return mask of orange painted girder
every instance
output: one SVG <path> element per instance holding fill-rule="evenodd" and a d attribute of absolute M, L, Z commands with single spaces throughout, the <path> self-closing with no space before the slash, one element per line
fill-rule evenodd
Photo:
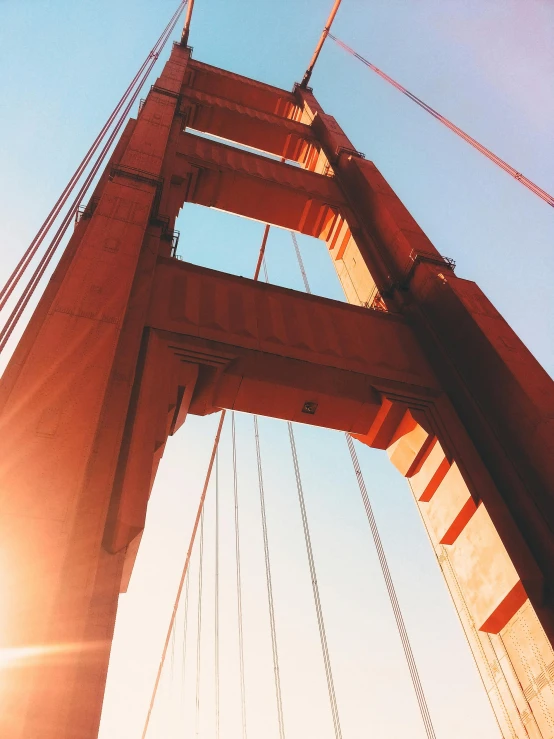
<path fill-rule="evenodd" d="M 299 114 L 299 109 L 294 95 L 290 92 L 195 60 L 191 60 L 188 66 L 185 84 L 197 90 L 228 99 L 247 107 L 288 118 L 296 118 Z"/>
<path fill-rule="evenodd" d="M 155 329 L 214 341 L 229 347 L 255 350 L 310 363 L 363 374 L 379 384 L 388 383 L 391 388 L 397 383 L 413 388 L 414 398 L 437 394 L 439 387 L 408 324 L 400 317 L 347 304 L 231 275 L 175 260 L 160 258 L 157 266 L 146 325 Z"/>
<path fill-rule="evenodd" d="M 119 551 L 143 530 L 152 481 L 168 435 L 180 425 L 187 413 L 204 415 L 226 408 L 366 435 L 376 423 L 382 427 L 393 406 L 383 400 L 384 393 L 423 405 L 432 403 L 440 391 L 409 327 L 402 318 L 234 276 L 171 259 L 158 259 L 146 322 L 145 357 L 140 383 L 134 388 L 138 403 L 125 431 L 130 447 L 117 478 L 122 482 L 115 488 L 105 545 L 112 551 Z M 305 403 L 314 403 L 313 413 L 306 413 Z"/>
<path fill-rule="evenodd" d="M 340 210 L 346 207 L 344 197 L 332 178 L 328 177 L 200 137 L 184 133 L 180 136 L 172 172 L 170 200 L 174 214 L 187 201 L 223 210 L 257 220 L 290 229 L 316 237 L 326 239 Z"/>
<path fill-rule="evenodd" d="M 303 163 L 316 144 L 309 126 L 286 118 L 249 108 L 227 99 L 186 87 L 182 94 L 184 106 L 188 109 L 186 124 L 188 128 L 204 132 L 294 161 Z"/>

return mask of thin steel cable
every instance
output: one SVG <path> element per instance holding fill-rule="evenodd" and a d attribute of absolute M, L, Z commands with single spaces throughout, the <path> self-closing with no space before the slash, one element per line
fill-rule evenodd
<path fill-rule="evenodd" d="M 5 323 L 0 334 L 0 353 L 4 349 L 12 333 L 21 317 L 60 243 L 68 227 L 73 220 L 80 204 L 101 166 L 132 108 L 158 58 L 158 53 L 152 58 L 128 104 L 117 122 L 115 127 L 80 189 L 68 212 L 64 218 L 46 252 L 41 259 L 23 292 Z M 170 37 L 180 13 L 174 15 L 174 23 L 170 25 L 160 48 L 160 52 Z"/>
<path fill-rule="evenodd" d="M 232 415 L 232 450 L 233 472 L 234 513 L 235 529 L 236 580 L 237 592 L 237 607 L 238 627 L 239 649 L 239 660 L 241 700 L 242 733 L 243 739 L 247 739 L 246 703 L 245 680 L 244 653 L 243 624 L 242 595 L 240 545 L 238 481 L 236 445 L 235 414 L 233 410 Z"/>
<path fill-rule="evenodd" d="M 308 280 L 303 261 L 295 233 L 292 231 L 290 232 L 292 239 L 297 259 L 300 269 L 305 289 L 308 294 L 312 294 L 312 292 Z"/>
<path fill-rule="evenodd" d="M 264 486 L 258 423 L 258 417 L 253 415 L 256 450 L 260 503 L 263 537 L 266 580 L 271 637 L 275 687 L 279 733 L 280 739 L 285 739 L 285 735 L 283 709 L 278 652 L 273 593 L 267 523 Z"/>
<path fill-rule="evenodd" d="M 289 438 L 295 474 L 306 548 L 307 553 L 319 631 L 321 646 L 334 729 L 336 739 L 342 739 L 342 733 L 330 658 L 318 584 L 306 508 L 292 422 L 288 421 Z M 310 288 L 295 234 L 290 231 L 297 258 L 300 265 L 306 291 L 311 294 Z M 268 277 L 264 258 L 263 264 L 267 283 Z"/>
<path fill-rule="evenodd" d="M 170 680 L 172 684 L 174 680 L 175 649 L 176 629 L 176 622 L 174 622 L 172 630 L 171 641 L 170 669 Z"/>
<path fill-rule="evenodd" d="M 392 607 L 401 641 L 424 725 L 429 739 L 436 739 L 432 722 L 409 639 L 384 550 L 365 484 L 352 438 L 349 433 L 345 433 L 347 443 L 368 520 Z M 295 234 L 291 232 L 293 242 L 299 266 L 303 279 L 306 292 L 311 294 L 311 290 L 300 251 Z"/>
<path fill-rule="evenodd" d="M 186 576 L 188 572 L 192 551 L 204 506 L 207 491 L 224 422 L 227 412 L 223 410 L 220 415 L 219 422 L 215 437 L 202 492 L 200 498 L 197 511 L 181 576 L 177 591 L 174 605 L 168 628 L 160 662 L 158 669 L 142 734 L 142 739 L 146 738 L 152 713 L 160 683 L 161 676 L 166 659 L 171 632 L 172 627 L 175 620 Z"/>
<path fill-rule="evenodd" d="M 306 548 L 312 584 L 313 594 L 319 630 L 321 646 L 324 664 L 335 735 L 336 739 L 341 739 L 342 735 L 337 701 L 335 691 L 330 657 L 318 584 L 306 508 L 305 503 L 292 422 L 287 422 L 292 456 L 296 481 Z"/>
<path fill-rule="evenodd" d="M 182 687 L 183 697 L 185 692 L 186 672 L 187 642 L 188 620 L 189 591 L 190 579 L 190 570 L 187 570 L 185 582 L 184 614 L 183 623 L 183 633 L 182 656 Z"/>
<path fill-rule="evenodd" d="M 267 284 L 269 282 L 267 266 L 265 258 L 263 259 L 263 263 L 264 279 Z"/>
<path fill-rule="evenodd" d="M 189 0 L 183 0 L 177 9 L 133 79 L 130 83 L 80 163 L 40 228 L 6 282 L 0 291 L 0 310 L 2 310 L 51 227 L 61 212 L 76 184 L 86 169 L 110 128 L 151 59 L 157 59 L 167 39 L 164 39 L 171 25 L 175 24 Z"/>
<path fill-rule="evenodd" d="M 219 451 L 216 455 L 215 469 L 216 471 L 215 478 L 215 573 L 214 632 L 214 659 L 215 663 L 214 667 L 215 685 L 215 715 L 216 739 L 220 738 L 220 667 L 219 644 Z"/>
<path fill-rule="evenodd" d="M 461 129 L 390 77 L 335 36 L 329 32 L 328 36 L 336 42 L 342 48 L 361 62 L 435 118 L 495 164 L 505 171 L 549 205 L 554 207 L 554 197 L 523 175 L 514 168 L 470 136 Z"/>
<path fill-rule="evenodd" d="M 275 689 L 279 732 L 280 739 L 285 739 L 284 718 L 282 699 L 276 630 L 269 550 L 263 476 L 259 438 L 258 417 L 254 415 L 254 424 L 259 484 L 260 501 L 262 520 L 266 574 L 266 580 L 271 634 Z M 263 268 L 265 283 L 269 282 L 265 253 L 269 229 L 269 225 L 264 236 L 258 264 L 261 262 Z M 258 277 L 260 272 L 258 265 L 257 272 Z"/>
<path fill-rule="evenodd" d="M 166 657 L 171 629 L 176 616 L 183 588 L 186 580 L 187 584 L 186 595 L 186 610 L 188 610 L 188 595 L 189 567 L 192 550 L 204 505 L 211 474 L 218 450 L 222 430 L 226 415 L 226 409 L 220 413 L 220 419 L 214 440 L 212 451 L 201 495 L 185 561 L 176 595 L 175 602 L 163 650 L 150 701 L 141 739 L 146 739 L 152 712 L 155 702 Z M 186 624 L 185 627 L 185 634 L 184 657 L 186 654 Z M 266 248 L 264 243 L 262 249 Z"/>
<path fill-rule="evenodd" d="M 199 549 L 198 582 L 197 626 L 197 641 L 196 664 L 196 702 L 195 725 L 195 733 L 197 737 L 199 736 L 200 718 L 200 698 L 201 676 L 201 647 L 202 625 L 202 607 L 203 585 L 203 564 L 204 542 L 204 507 L 201 513 L 200 526 Z"/>
<path fill-rule="evenodd" d="M 410 643 L 394 585 L 369 497 L 352 438 L 349 434 L 345 433 L 347 443 L 366 513 L 391 604 L 404 651 L 422 718 L 429 739 L 436 739 L 434 729 Z"/>
<path fill-rule="evenodd" d="M 124 121 L 139 93 L 140 88 L 132 98 L 99 156 L 93 168 L 85 180 L 80 190 L 63 220 L 47 250 L 36 267 L 34 272 L 4 325 L 0 334 L 0 352 L 4 349 L 10 337 L 35 290 L 64 236 L 68 227 L 73 220 L 80 204 L 85 194 L 100 168 L 124 122 Z M 148 68 L 143 78 L 144 83 L 152 68 Z"/>

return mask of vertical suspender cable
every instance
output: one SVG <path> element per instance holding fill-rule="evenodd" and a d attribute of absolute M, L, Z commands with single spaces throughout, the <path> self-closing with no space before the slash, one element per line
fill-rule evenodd
<path fill-rule="evenodd" d="M 171 639 L 171 650 L 170 669 L 170 673 L 171 683 L 173 683 L 174 677 L 175 650 L 176 628 L 176 622 L 174 622 L 172 630 Z"/>
<path fill-rule="evenodd" d="M 273 595 L 268 537 L 264 487 L 258 424 L 258 417 L 254 415 L 254 426 L 256 449 L 259 489 L 264 551 L 267 592 L 272 648 L 277 710 L 279 733 L 280 739 L 285 739 L 284 721 L 278 653 Z"/>
<path fill-rule="evenodd" d="M 178 587 L 174 605 L 167 632 L 166 638 L 151 697 L 149 707 L 143 728 L 142 739 L 146 738 L 151 717 L 168 649 L 172 627 L 175 620 L 178 607 L 186 576 L 188 572 L 192 551 L 203 510 L 208 487 L 223 426 L 226 414 L 224 409 L 220 415 L 219 422 L 203 487 L 199 502 L 198 507 L 180 580 Z"/>
<path fill-rule="evenodd" d="M 233 410 L 232 415 L 232 449 L 233 471 L 234 512 L 235 526 L 235 543 L 236 565 L 237 605 L 239 648 L 239 658 L 241 701 L 242 733 L 243 739 L 247 739 L 246 705 L 245 682 L 244 655 L 243 626 L 242 595 L 240 548 L 239 504 L 238 493 L 238 483 L 236 449 L 235 414 Z"/>
<path fill-rule="evenodd" d="M 258 475 L 264 549 L 264 555 L 266 571 L 266 580 L 271 637 L 276 700 L 279 734 L 280 739 L 285 739 L 284 717 L 280 675 L 273 594 L 268 537 L 262 462 L 259 437 L 258 416 L 254 415 L 254 426 Z M 268 273 L 265 254 L 270 225 L 266 224 L 255 275 L 255 279 L 259 279 L 260 267 L 263 267 L 264 281 L 268 283 Z"/>
<path fill-rule="evenodd" d="M 384 550 L 375 518 L 357 456 L 352 438 L 347 432 L 345 435 L 369 524 L 393 611 L 413 684 L 425 729 L 429 739 L 436 739 L 434 729 L 409 639 Z"/>
<path fill-rule="evenodd" d="M 305 291 L 310 295 L 312 291 L 308 282 L 307 275 L 305 270 L 303 261 L 295 233 L 291 231 L 291 235 L 297 259 L 300 269 L 303 280 Z"/>
<path fill-rule="evenodd" d="M 298 459 L 292 423 L 288 421 L 288 430 L 298 494 L 307 553 L 319 631 L 328 689 L 335 735 L 335 739 L 341 739 L 342 734 L 332 672 L 323 614 L 312 547 L 307 515 L 301 479 Z"/>
<path fill-rule="evenodd" d="M 216 739 L 220 738 L 220 683 L 219 630 L 219 452 L 217 450 L 215 466 L 216 474 L 215 478 L 216 482 L 215 489 L 215 576 L 214 625 L 214 659 L 215 663 L 214 667 L 215 685 L 215 715 Z"/>
<path fill-rule="evenodd" d="M 166 657 L 171 631 L 176 615 L 185 581 L 187 581 L 186 609 L 188 609 L 188 578 L 190 559 L 206 496 L 211 474 L 218 450 L 222 430 L 226 415 L 226 410 L 223 410 L 220 415 L 219 423 L 214 440 L 210 459 L 201 495 L 185 561 L 177 591 L 173 610 L 168 629 L 165 642 L 150 701 L 141 739 L 146 739 L 152 712 L 155 702 Z M 265 246 L 266 239 L 261 247 L 262 257 Z M 246 731 L 246 724 L 244 720 L 244 736 Z M 184 657 L 186 653 L 186 646 L 184 646 Z M 185 643 L 186 641 L 186 624 L 185 626 Z M 245 707 L 243 714 L 245 718 Z"/>
<path fill-rule="evenodd" d="M 201 662 L 201 647 L 202 625 L 202 606 L 203 584 L 203 561 L 204 539 L 204 507 L 201 513 L 200 526 L 199 549 L 198 589 L 197 620 L 197 643 L 196 666 L 196 702 L 195 725 L 195 733 L 197 737 L 199 736 L 200 716 Z"/>
<path fill-rule="evenodd" d="M 315 564 L 301 478 L 292 422 L 288 422 L 288 432 L 296 482 L 309 567 L 321 645 L 335 736 L 335 739 L 342 739 L 342 733 L 329 652 Z M 301 266 L 306 291 L 311 292 L 296 239 L 295 235 L 291 230 L 291 234 L 297 257 Z M 263 262 L 266 282 L 269 281 L 264 257 Z"/>
<path fill-rule="evenodd" d="M 382 544 L 375 517 L 371 505 L 351 435 L 345 432 L 347 443 L 368 520 L 384 578 L 410 674 L 426 732 L 429 739 L 436 739 L 431 718 L 410 643 L 388 564 Z M 291 232 L 292 239 L 306 291 L 311 294 L 311 291 L 295 234 Z"/>
<path fill-rule="evenodd" d="M 184 614 L 183 627 L 182 661 L 182 686 L 183 700 L 184 700 L 186 676 L 187 637 L 188 627 L 188 611 L 189 597 L 190 575 L 190 570 L 187 570 L 185 582 Z"/>

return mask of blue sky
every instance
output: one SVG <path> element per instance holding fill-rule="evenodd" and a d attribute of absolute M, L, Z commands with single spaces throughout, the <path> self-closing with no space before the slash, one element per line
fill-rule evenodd
<path fill-rule="evenodd" d="M 554 373 L 553 284 L 554 211 L 340 49 L 328 41 L 311 80 L 323 108 L 337 118 L 357 148 L 374 161 L 439 250 L 457 261 L 457 274 L 477 282 L 549 372 Z M 49 0 L 0 0 L 1 78 L 0 157 L 0 279 L 8 275 L 176 6 L 175 0 Z M 540 0 L 373 0 L 343 0 L 334 33 L 549 192 L 553 192 L 554 131 L 554 6 Z M 298 428 L 297 435 L 345 739 L 363 739 L 370 728 L 377 739 L 424 736 L 342 436 L 328 431 Z M 152 498 L 147 531 L 130 592 L 122 598 L 101 737 L 138 737 L 217 420 L 192 418 L 169 445 Z M 499 735 L 407 487 L 383 454 L 363 449 L 360 454 L 439 739 L 487 739 Z M 265 419 L 261 423 L 282 663 L 287 737 L 332 737 L 302 541 L 285 425 Z M 289 89 L 302 76 L 331 4 L 329 0 L 197 0 L 190 39 L 197 59 Z M 273 701 L 251 418 L 237 418 L 243 530 L 247 684 L 251 736 L 278 737 Z M 244 275 L 252 274 L 263 230 L 262 225 L 186 204 L 180 219 L 181 255 L 192 262 Z M 222 651 L 222 716 L 229 739 L 239 735 L 231 512 L 229 428 L 222 441 L 222 546 L 224 553 Z M 194 728 L 194 628 L 189 635 L 186 702 L 182 707 L 180 676 L 167 673 L 149 739 L 170 739 Z M 213 497 L 208 499 L 204 622 L 201 739 L 213 736 Z M 343 299 L 322 243 L 303 237 L 299 240 L 314 293 Z M 272 229 L 267 251 L 271 281 L 302 290 L 289 234 Z M 191 612 L 197 587 L 192 563 Z"/>

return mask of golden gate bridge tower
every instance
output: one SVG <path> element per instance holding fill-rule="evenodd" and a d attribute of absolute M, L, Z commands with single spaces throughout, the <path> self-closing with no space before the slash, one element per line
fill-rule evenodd
<path fill-rule="evenodd" d="M 149 494 L 167 441 L 192 414 L 205 415 L 229 409 L 334 429 L 383 452 L 408 481 L 426 526 L 504 738 L 551 738 L 554 724 L 554 599 L 554 389 L 551 379 L 476 284 L 456 275 L 454 262 L 440 255 L 372 162 L 363 157 L 333 115 L 323 109 L 307 83 L 339 3 L 334 8 L 304 80 L 290 92 L 201 62 L 188 45 L 191 1 L 184 32 L 134 120 L 127 121 L 5 371 L 0 389 L 1 463 L 0 541 L 9 576 L 4 648 L 74 646 L 63 659 L 35 661 L 30 669 L 13 671 L 0 687 L 2 739 L 93 739 L 97 736 L 119 593 L 126 588 L 144 528 Z M 176 260 L 173 245 L 175 222 L 185 202 L 215 208 L 320 239 L 329 253 L 349 304 L 257 282 L 266 235 L 253 281 Z M 255 153 L 194 134 L 194 130 L 259 150 Z"/>

